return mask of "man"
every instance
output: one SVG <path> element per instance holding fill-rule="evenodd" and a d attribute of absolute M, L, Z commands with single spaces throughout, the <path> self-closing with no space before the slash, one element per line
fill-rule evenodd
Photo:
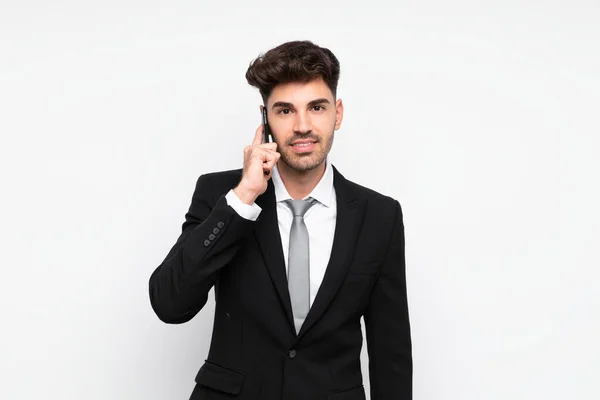
<path fill-rule="evenodd" d="M 165 323 L 183 323 L 194 317 L 205 305 L 209 291 L 214 286 L 216 305 L 212 340 L 207 360 L 198 372 L 191 399 L 334 400 L 365 399 L 360 362 L 362 339 L 360 318 L 364 316 L 369 362 L 371 400 L 408 400 L 412 398 L 412 357 L 405 275 L 404 233 L 402 212 L 398 201 L 358 185 L 344 178 L 327 159 L 334 137 L 342 122 L 344 104 L 336 95 L 340 64 L 332 52 L 307 41 L 292 41 L 270 50 L 250 65 L 245 78 L 261 92 L 273 141 L 262 143 L 263 126 L 258 126 L 252 144 L 244 149 L 243 169 L 200 175 L 179 238 L 163 262 L 152 274 L 149 285 L 151 305 L 158 316 Z"/>

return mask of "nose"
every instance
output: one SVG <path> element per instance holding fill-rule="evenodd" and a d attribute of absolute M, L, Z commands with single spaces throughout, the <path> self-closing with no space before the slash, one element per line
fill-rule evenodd
<path fill-rule="evenodd" d="M 295 133 L 300 134 L 306 134 L 312 132 L 312 127 L 309 114 L 305 111 L 300 111 L 296 113 L 296 120 L 293 128 Z"/>

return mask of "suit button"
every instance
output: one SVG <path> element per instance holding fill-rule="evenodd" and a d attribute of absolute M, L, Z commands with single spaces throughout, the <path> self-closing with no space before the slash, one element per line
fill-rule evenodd
<path fill-rule="evenodd" d="M 296 350 L 293 349 L 288 352 L 288 355 L 290 359 L 294 359 L 296 356 Z"/>
<path fill-rule="evenodd" d="M 215 227 L 213 230 L 213 232 L 215 235 L 219 233 L 220 231 L 220 229 Z"/>
<path fill-rule="evenodd" d="M 207 247 L 211 244 L 211 241 L 209 240 L 205 240 L 204 242 L 204 246 Z"/>
<path fill-rule="evenodd" d="M 216 236 L 213 234 L 211 234 L 210 233 L 209 238 L 211 241 L 215 239 Z"/>
<path fill-rule="evenodd" d="M 223 228 L 224 224 L 222 221 L 219 221 L 217 224 L 218 228 Z"/>

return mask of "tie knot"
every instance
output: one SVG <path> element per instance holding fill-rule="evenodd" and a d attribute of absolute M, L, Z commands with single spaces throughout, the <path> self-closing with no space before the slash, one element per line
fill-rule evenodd
<path fill-rule="evenodd" d="M 303 217 L 309 208 L 317 202 L 317 200 L 311 197 L 305 200 L 295 200 L 289 199 L 284 201 L 291 210 L 295 218 L 296 217 Z"/>

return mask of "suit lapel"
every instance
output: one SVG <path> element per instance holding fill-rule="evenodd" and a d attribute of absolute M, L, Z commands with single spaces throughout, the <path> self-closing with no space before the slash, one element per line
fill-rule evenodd
<path fill-rule="evenodd" d="M 358 197 L 346 179 L 334 168 L 334 187 L 336 192 L 337 212 L 336 223 L 332 251 L 323 280 L 313 303 L 298 335 L 297 341 L 319 320 L 329 305 L 342 284 L 351 264 L 354 254 L 366 203 L 364 198 Z"/>
<path fill-rule="evenodd" d="M 262 210 L 258 218 L 255 233 L 267 267 L 286 314 L 289 323 L 293 330 L 294 325 L 285 264 L 278 221 L 274 186 L 272 180 L 269 180 L 267 190 L 260 196 L 256 200 L 256 204 L 260 206 Z"/>
<path fill-rule="evenodd" d="M 334 176 L 334 186 L 336 193 L 337 212 L 335 232 L 331 254 L 323 280 L 305 321 L 296 339 L 299 340 L 321 317 L 331 302 L 343 282 L 353 258 L 366 203 L 364 198 L 360 198 L 353 190 L 349 182 L 333 166 Z M 275 193 L 273 182 L 269 179 L 267 190 L 255 200 L 262 210 L 257 221 L 255 233 L 267 267 L 286 314 L 291 329 L 295 333 L 292 310 L 285 265 L 277 216 Z"/>

